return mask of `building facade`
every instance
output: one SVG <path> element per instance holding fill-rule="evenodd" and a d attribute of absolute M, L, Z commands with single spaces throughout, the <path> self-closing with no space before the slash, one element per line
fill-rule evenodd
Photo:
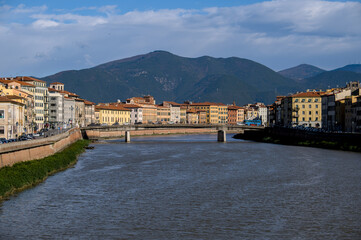
<path fill-rule="evenodd" d="M 25 104 L 15 101 L 9 99 L 9 98 L 2 96 L 0 96 L 0 137 L 3 138 L 10 139 L 14 139 L 21 135 L 24 131 L 24 108 Z"/>

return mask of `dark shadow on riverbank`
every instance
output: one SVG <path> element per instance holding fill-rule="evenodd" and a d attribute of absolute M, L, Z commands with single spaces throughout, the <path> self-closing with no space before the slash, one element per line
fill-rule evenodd
<path fill-rule="evenodd" d="M 254 141 L 270 143 L 287 145 L 304 146 L 322 148 L 328 149 L 350 151 L 361 152 L 361 134 L 355 133 L 334 133 L 314 132 L 296 129 L 289 128 L 275 127 L 270 128 L 266 128 L 262 131 L 249 131 L 245 130 L 244 134 L 236 134 L 234 138 Z"/>

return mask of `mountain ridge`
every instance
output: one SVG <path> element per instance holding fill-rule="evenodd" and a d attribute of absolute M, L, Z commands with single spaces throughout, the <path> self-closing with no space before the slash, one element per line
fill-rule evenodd
<path fill-rule="evenodd" d="M 234 57 L 226 58 L 216 58 L 205 56 L 194 58 L 181 57 L 165 51 L 155 51 L 150 53 L 104 63 L 88 69 L 63 71 L 42 79 L 49 83 L 56 81 L 65 83 L 65 88 L 93 101 L 99 102 L 114 101 L 118 99 L 124 100 L 129 97 L 147 94 L 151 94 L 159 101 L 168 100 L 181 102 L 185 100 L 191 100 L 196 101 L 200 100 L 232 103 L 234 101 L 244 104 L 257 99 L 267 102 L 271 102 L 276 94 L 288 92 L 299 87 L 296 83 L 278 74 L 268 67 L 248 59 Z M 258 92 L 266 93 L 264 98 L 259 96 Z M 213 91 L 218 88 L 218 92 Z"/>
<path fill-rule="evenodd" d="M 43 78 L 46 82 L 63 82 L 66 89 L 94 102 L 113 102 L 118 99 L 123 100 L 134 96 L 153 95 L 158 103 L 165 100 L 182 102 L 186 100 L 195 101 L 208 101 L 221 102 L 230 104 L 234 101 L 241 105 L 253 102 L 263 102 L 267 104 L 273 103 L 277 95 L 283 95 L 312 88 L 323 89 L 329 87 L 343 86 L 350 81 L 361 81 L 361 74 L 340 69 L 331 71 L 326 71 L 311 65 L 302 64 L 293 68 L 296 72 L 300 70 L 304 78 L 296 80 L 282 76 L 282 74 L 252 60 L 237 57 L 221 58 L 216 58 L 208 56 L 203 56 L 195 58 L 182 57 L 165 51 L 154 51 L 149 53 L 112 61 L 95 66 L 87 69 L 63 71 Z M 351 69 L 358 69 L 357 66 Z M 312 76 L 307 78 L 304 76 Z"/>

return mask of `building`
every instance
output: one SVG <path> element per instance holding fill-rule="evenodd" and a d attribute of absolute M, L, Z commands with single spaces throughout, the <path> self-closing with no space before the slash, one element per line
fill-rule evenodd
<path fill-rule="evenodd" d="M 157 122 L 157 106 L 156 106 L 152 104 L 139 104 L 143 109 L 143 123 L 147 124 L 148 123 L 153 123 Z"/>
<path fill-rule="evenodd" d="M 77 98 L 73 99 L 75 100 L 75 126 L 78 127 L 85 127 L 85 104 L 84 99 Z"/>
<path fill-rule="evenodd" d="M 143 123 L 143 108 L 140 106 L 136 104 L 124 104 L 123 107 L 129 109 L 131 111 L 130 114 L 130 123 L 133 124 Z"/>
<path fill-rule="evenodd" d="M 321 96 L 322 108 L 322 128 L 331 131 L 335 130 L 336 124 L 336 109 L 335 92 L 327 92 Z"/>
<path fill-rule="evenodd" d="M 35 78 L 29 77 L 16 77 L 15 80 L 22 81 L 31 84 L 35 86 L 34 93 L 34 102 L 35 108 L 34 106 L 35 116 L 36 130 L 39 129 L 43 128 L 48 127 L 48 116 L 49 118 L 48 111 L 48 103 L 47 99 L 48 95 L 48 89 L 46 85 L 46 82 Z"/>
<path fill-rule="evenodd" d="M 170 108 L 170 114 L 171 112 L 170 118 L 170 122 L 177 123 L 181 123 L 181 104 L 180 104 L 173 102 L 168 101 L 164 101 L 162 105 Z"/>
<path fill-rule="evenodd" d="M 284 124 L 286 126 L 295 126 L 300 125 L 308 127 L 317 127 L 317 128 L 322 126 L 322 117 L 321 112 L 322 110 L 321 95 L 324 92 L 303 92 L 295 94 L 286 97 L 282 99 L 283 114 Z"/>
<path fill-rule="evenodd" d="M 193 109 L 203 111 L 205 111 L 207 115 L 207 123 L 214 124 L 222 123 L 223 124 L 227 124 L 228 120 L 228 108 L 225 104 L 219 103 L 204 102 L 202 103 L 191 103 L 188 105 L 188 109 Z"/>
<path fill-rule="evenodd" d="M 356 105 L 356 132 L 361 132 L 361 96 L 357 96 Z"/>
<path fill-rule="evenodd" d="M 345 130 L 343 131 L 350 132 L 356 132 L 357 116 L 357 100 L 358 96 L 349 96 L 345 98 Z"/>
<path fill-rule="evenodd" d="M 148 96 L 140 97 L 135 97 L 127 99 L 126 102 L 128 104 L 149 104 L 154 105 L 156 104 L 155 100 L 153 96 L 147 95 Z"/>
<path fill-rule="evenodd" d="M 240 107 L 232 105 L 230 106 L 228 106 L 228 124 L 233 124 L 233 125 L 237 124 L 238 114 L 238 110 Z"/>
<path fill-rule="evenodd" d="M 186 121 L 186 116 L 187 106 L 181 105 L 180 108 L 180 123 L 186 123 L 187 119 Z"/>
<path fill-rule="evenodd" d="M 199 115 L 198 114 L 197 110 L 193 109 L 188 109 L 186 113 L 187 118 L 187 122 L 185 123 L 192 124 L 197 124 L 199 123 L 198 120 Z"/>
<path fill-rule="evenodd" d="M 35 92 L 35 86 L 31 84 L 25 82 L 14 80 L 0 80 L 0 95 L 3 96 L 11 97 L 25 104 L 24 117 L 24 132 L 29 133 L 33 133 L 36 126 L 35 120 L 34 105 L 34 96 L 33 92 Z"/>
<path fill-rule="evenodd" d="M 59 82 L 55 82 L 50 84 L 50 88 L 54 89 L 58 91 L 62 91 L 66 90 L 64 88 L 64 84 Z"/>
<path fill-rule="evenodd" d="M 94 124 L 95 122 L 95 103 L 91 102 L 87 100 L 84 100 L 85 108 L 85 126 L 89 126 L 90 124 Z"/>
<path fill-rule="evenodd" d="M 21 103 L 22 102 L 15 101 L 3 96 L 0 96 L 0 137 L 8 139 L 14 139 L 21 135 L 24 131 L 24 126 L 25 121 L 24 116 L 24 110 L 25 104 Z"/>
<path fill-rule="evenodd" d="M 207 122 L 207 112 L 202 110 L 197 110 L 198 120 L 198 124 L 206 124 Z"/>
<path fill-rule="evenodd" d="M 60 91 L 53 88 L 48 88 L 48 99 L 49 111 L 48 109 L 49 115 L 49 123 L 52 128 L 63 128 L 65 122 L 64 113 L 64 95 L 60 93 Z"/>
<path fill-rule="evenodd" d="M 69 96 L 64 96 L 64 128 L 71 128 L 74 126 L 75 120 L 75 102 L 74 98 L 68 97 Z"/>
<path fill-rule="evenodd" d="M 171 112 L 170 107 L 161 106 L 157 106 L 157 122 L 159 123 L 166 124 L 164 123 L 169 123 L 171 118 Z"/>
<path fill-rule="evenodd" d="M 132 111 L 122 106 L 121 105 L 121 104 L 117 105 L 105 104 L 98 104 L 95 108 L 99 113 L 99 123 L 102 125 L 121 125 L 126 123 L 130 123 L 130 113 Z"/>

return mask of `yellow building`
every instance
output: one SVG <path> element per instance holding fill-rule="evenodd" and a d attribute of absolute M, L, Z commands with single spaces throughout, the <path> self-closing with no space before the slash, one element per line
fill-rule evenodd
<path fill-rule="evenodd" d="M 197 110 L 193 109 L 189 109 L 188 111 L 187 109 L 187 123 L 190 124 L 197 124 L 199 123 L 198 119 L 198 115 Z"/>
<path fill-rule="evenodd" d="M 321 127 L 322 121 L 322 109 L 321 96 L 322 92 L 303 92 L 301 93 L 295 94 L 289 97 L 293 101 L 288 101 L 288 107 L 287 111 L 290 117 L 292 116 L 292 122 L 291 120 L 292 125 L 301 125 L 309 127 Z"/>
<path fill-rule="evenodd" d="M 119 124 L 121 125 L 126 123 L 130 123 L 130 114 L 131 110 L 125 108 L 119 105 L 100 104 L 95 107 L 95 108 L 98 113 L 97 114 L 99 115 L 98 120 L 99 118 L 99 123 L 103 125 L 108 125 Z"/>
<path fill-rule="evenodd" d="M 186 115 L 187 107 L 183 105 L 181 105 L 180 108 L 180 123 L 186 123 Z"/>
<path fill-rule="evenodd" d="M 6 97 L 2 96 L 0 96 L 0 138 L 14 139 L 21 135 L 24 131 L 24 104 L 20 102 L 12 100 Z"/>
<path fill-rule="evenodd" d="M 35 86 L 31 84 L 25 82 L 14 80 L 8 80 L 0 79 L 0 95 L 5 96 L 11 99 L 24 104 L 24 131 L 27 133 L 32 133 L 36 124 L 35 123 L 34 99 Z"/>
<path fill-rule="evenodd" d="M 157 106 L 157 122 L 160 123 L 169 123 L 170 121 L 171 116 L 171 112 L 170 107 L 161 106 Z"/>
<path fill-rule="evenodd" d="M 157 120 L 157 106 L 156 106 L 152 104 L 147 104 L 143 103 L 141 104 L 137 104 L 140 105 L 143 109 L 143 122 L 144 124 L 151 123 L 155 123 Z"/>
<path fill-rule="evenodd" d="M 221 103 L 202 102 L 204 103 L 193 103 L 189 105 L 189 108 L 192 109 L 204 111 L 207 113 L 207 123 L 214 124 L 222 123 L 225 124 L 228 122 L 228 107 L 225 105 Z"/>

